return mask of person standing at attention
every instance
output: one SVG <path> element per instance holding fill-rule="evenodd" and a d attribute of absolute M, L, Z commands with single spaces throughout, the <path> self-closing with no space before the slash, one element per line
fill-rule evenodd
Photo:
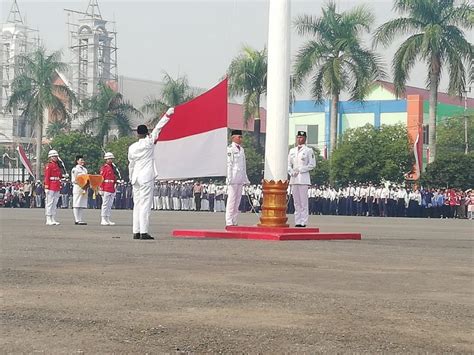
<path fill-rule="evenodd" d="M 71 180 L 73 183 L 73 212 L 75 220 L 75 225 L 88 225 L 83 219 L 83 209 L 87 209 L 88 195 L 88 187 L 89 183 L 81 187 L 78 183 L 77 178 L 78 176 L 88 174 L 88 172 L 85 166 L 85 161 L 82 155 L 76 155 L 76 166 L 72 169 L 71 174 Z"/>
<path fill-rule="evenodd" d="M 169 108 L 166 113 L 160 120 L 157 125 L 149 135 L 147 125 L 139 125 L 137 128 L 137 133 L 139 140 L 131 145 L 128 150 L 129 172 L 130 183 L 132 184 L 134 205 L 133 208 L 133 239 L 150 240 L 154 239 L 149 233 L 149 217 L 152 205 L 153 197 L 153 186 L 156 175 L 154 164 L 154 157 L 153 152 L 155 143 L 162 129 L 174 113 L 174 108 Z"/>
<path fill-rule="evenodd" d="M 100 191 L 102 196 L 101 219 L 101 225 L 105 226 L 110 225 L 116 225 L 110 219 L 112 207 L 116 194 L 115 187 L 117 180 L 115 172 L 115 168 L 113 163 L 114 155 L 110 152 L 106 152 L 104 156 L 105 164 L 101 167 L 100 172 L 104 179 L 100 187 Z"/>
<path fill-rule="evenodd" d="M 242 141 L 242 130 L 233 130 L 231 133 L 232 144 L 227 147 L 227 177 L 226 181 L 227 187 L 227 199 L 225 219 L 226 219 L 226 226 L 237 225 L 237 219 L 239 211 L 239 207 L 242 196 L 243 186 L 250 183 L 246 171 L 246 159 L 244 149 L 241 145 Z"/>
<path fill-rule="evenodd" d="M 57 206 L 60 195 L 62 172 L 61 168 L 59 164 L 59 153 L 55 150 L 49 150 L 48 155 L 49 161 L 45 168 L 44 179 L 45 205 L 46 225 L 59 225 L 60 223 L 56 221 Z M 42 205 L 37 203 L 37 207 L 40 207 Z"/>
<path fill-rule="evenodd" d="M 309 211 L 308 208 L 308 186 L 311 184 L 310 179 L 310 171 L 315 168 L 316 164 L 313 149 L 306 146 L 306 132 L 302 131 L 298 131 L 296 139 L 298 145 L 290 149 L 288 157 L 288 172 L 290 176 L 290 182 L 291 192 L 293 196 L 295 211 L 294 215 L 295 221 L 295 227 L 306 227 L 308 220 Z"/>

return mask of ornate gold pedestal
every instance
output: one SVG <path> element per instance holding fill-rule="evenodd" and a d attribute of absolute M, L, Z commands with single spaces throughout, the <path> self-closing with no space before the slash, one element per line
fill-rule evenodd
<path fill-rule="evenodd" d="M 272 180 L 264 180 L 263 187 L 263 202 L 260 220 L 259 227 L 288 227 L 286 211 L 287 209 L 287 193 L 288 181 L 282 181 L 280 180 L 276 182 Z"/>

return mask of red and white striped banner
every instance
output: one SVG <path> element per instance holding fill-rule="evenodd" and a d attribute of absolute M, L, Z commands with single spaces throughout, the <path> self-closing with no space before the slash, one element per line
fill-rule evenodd
<path fill-rule="evenodd" d="M 20 160 L 27 172 L 35 179 L 34 172 L 33 174 L 31 162 L 29 160 L 21 144 L 18 144 L 17 149 Z"/>

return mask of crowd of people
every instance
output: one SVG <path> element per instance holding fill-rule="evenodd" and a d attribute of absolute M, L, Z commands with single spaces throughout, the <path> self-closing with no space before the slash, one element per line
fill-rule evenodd
<path fill-rule="evenodd" d="M 470 189 L 464 191 L 452 188 L 425 189 L 407 188 L 400 185 L 376 185 L 369 183 L 365 184 L 350 184 L 340 188 L 312 185 L 308 188 L 308 198 L 309 214 L 314 215 L 375 216 L 386 217 L 463 218 L 474 218 L 474 192 Z M 172 211 L 194 211 L 225 212 L 227 197 L 227 186 L 224 182 L 211 180 L 205 183 L 192 180 L 174 181 L 155 181 L 153 189 L 153 210 Z M 4 182 L 0 181 L 0 205 L 5 207 L 24 208 L 44 208 L 45 190 L 42 181 L 32 182 L 28 181 Z M 263 196 L 261 185 L 246 185 L 243 190 L 239 205 L 240 212 L 260 212 Z M 116 193 L 112 209 L 133 209 L 132 185 L 128 182 L 119 179 L 116 185 Z M 65 179 L 61 183 L 60 196 L 57 208 L 72 208 L 72 185 L 69 179 Z M 101 209 L 103 196 L 89 189 L 87 195 L 87 209 Z M 294 205 L 290 187 L 288 193 L 288 214 L 294 213 Z"/>

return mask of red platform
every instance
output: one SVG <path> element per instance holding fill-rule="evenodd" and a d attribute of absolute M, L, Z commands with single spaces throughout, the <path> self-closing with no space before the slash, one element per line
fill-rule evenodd
<path fill-rule="evenodd" d="M 293 228 L 271 227 L 243 226 L 229 226 L 224 230 L 174 230 L 172 233 L 173 237 L 194 238 L 211 238 L 244 239 L 271 240 L 277 240 L 281 241 L 290 240 L 361 240 L 361 233 L 320 233 L 318 228 Z"/>

